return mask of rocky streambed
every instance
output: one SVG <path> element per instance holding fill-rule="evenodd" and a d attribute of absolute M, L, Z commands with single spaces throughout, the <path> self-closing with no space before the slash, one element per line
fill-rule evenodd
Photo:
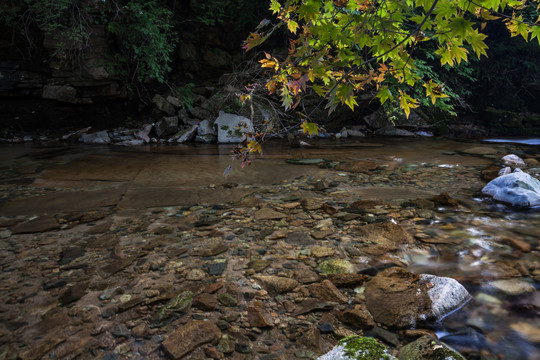
<path fill-rule="evenodd" d="M 458 359 L 539 359 L 540 347 L 540 257 L 540 212 L 508 207 L 484 198 L 479 192 L 500 165 L 502 155 L 517 154 L 527 162 L 523 170 L 538 178 L 538 147 L 512 144 L 475 144 L 441 140 L 372 139 L 357 143 L 321 143 L 319 148 L 293 149 L 270 143 L 261 159 L 245 170 L 235 165 L 227 180 L 221 174 L 230 161 L 227 147 L 212 146 L 121 149 L 71 146 L 2 148 L 1 162 L 0 239 L 1 292 L 0 359 L 315 359 L 331 351 L 340 340 L 356 334 L 374 339 L 391 355 L 401 359 L 433 359 L 436 350 Z M 447 345 L 462 354 L 451 353 Z M 325 359 L 342 357 L 328 354 Z"/>

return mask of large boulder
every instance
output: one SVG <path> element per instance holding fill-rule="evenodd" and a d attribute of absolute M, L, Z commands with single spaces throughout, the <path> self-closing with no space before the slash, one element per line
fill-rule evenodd
<path fill-rule="evenodd" d="M 454 279 L 425 274 L 419 275 L 411 273 L 404 269 L 394 267 L 377 274 L 366 286 L 366 305 L 368 310 L 372 315 L 375 321 L 394 328 L 413 328 L 419 323 L 427 321 L 437 321 L 460 307 L 470 299 L 470 295 L 461 284 Z"/>
<path fill-rule="evenodd" d="M 251 120 L 245 117 L 220 111 L 218 117 L 214 123 L 217 128 L 218 138 L 218 143 L 238 143 L 244 141 L 246 138 L 246 134 L 255 132 Z"/>
<path fill-rule="evenodd" d="M 482 193 L 492 196 L 496 200 L 510 204 L 514 206 L 530 207 L 540 205 L 540 181 L 528 174 L 523 172 L 519 169 L 515 169 L 513 173 L 498 177 L 490 182 L 482 189 Z"/>
<path fill-rule="evenodd" d="M 110 144 L 111 140 L 107 132 L 108 131 L 101 131 L 97 132 L 88 134 L 86 133 L 81 136 L 81 141 L 86 144 Z"/>

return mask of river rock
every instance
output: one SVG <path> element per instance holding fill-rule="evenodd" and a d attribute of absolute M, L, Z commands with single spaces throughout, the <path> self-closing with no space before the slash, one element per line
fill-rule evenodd
<path fill-rule="evenodd" d="M 171 135 L 176 133 L 178 129 L 178 117 L 176 116 L 173 116 L 169 117 L 165 117 L 160 120 L 156 123 L 154 128 L 155 132 L 158 137 L 162 138 L 166 136 Z"/>
<path fill-rule="evenodd" d="M 387 127 L 375 130 L 374 133 L 375 135 L 392 136 L 399 136 L 406 137 L 415 136 L 415 134 L 407 130 L 397 128 L 390 126 L 388 127 Z"/>
<path fill-rule="evenodd" d="M 191 321 L 179 328 L 170 335 L 163 343 L 163 348 L 165 351 L 171 358 L 176 360 L 181 358 L 195 349 L 206 343 L 217 343 L 220 337 L 221 333 L 218 327 L 213 322 L 205 321 Z"/>
<path fill-rule="evenodd" d="M 463 305 L 470 297 L 467 291 L 454 279 L 438 277 L 426 274 L 418 275 L 411 273 L 404 269 L 394 267 L 382 271 L 366 284 L 366 307 L 376 321 L 393 328 L 408 328 L 415 327 L 418 322 L 438 320 Z"/>
<path fill-rule="evenodd" d="M 238 143 L 244 141 L 247 133 L 253 133 L 254 129 L 251 120 L 245 117 L 220 111 L 217 119 L 215 120 L 214 124 L 217 128 L 218 138 L 218 143 Z"/>
<path fill-rule="evenodd" d="M 400 226 L 391 222 L 380 223 L 370 224 L 354 228 L 354 232 L 359 238 L 363 246 L 360 250 L 371 255 L 380 255 L 390 251 L 396 250 L 400 244 L 409 244 L 413 243 L 413 238 L 407 231 Z"/>
<path fill-rule="evenodd" d="M 261 282 L 268 292 L 276 294 L 286 293 L 291 291 L 295 289 L 298 284 L 298 281 L 288 278 L 278 276 L 268 275 L 254 275 L 253 278 Z"/>
<path fill-rule="evenodd" d="M 497 280 L 489 282 L 486 287 L 492 290 L 503 293 L 510 296 L 516 296 L 534 292 L 537 290 L 534 285 L 528 282 L 522 281 L 518 279 L 508 279 L 506 280 Z"/>
<path fill-rule="evenodd" d="M 465 149 L 460 151 L 462 153 L 470 155 L 481 155 L 479 156 L 488 155 L 493 155 L 497 154 L 497 150 L 495 148 L 483 146 L 479 146 L 481 147 L 474 147 Z"/>
<path fill-rule="evenodd" d="M 518 156 L 514 154 L 510 154 L 505 156 L 501 158 L 501 160 L 504 165 L 510 167 L 519 168 L 523 168 L 527 167 L 527 164 Z"/>
<path fill-rule="evenodd" d="M 406 345 L 400 350 L 398 358 L 400 360 L 431 360 L 435 359 L 454 360 L 466 360 L 463 356 L 437 340 L 430 336 L 422 336 L 422 337 L 413 342 Z"/>
<path fill-rule="evenodd" d="M 515 323 L 510 325 L 511 329 L 518 333 L 522 337 L 528 341 L 536 344 L 540 344 L 540 327 L 530 324 L 526 322 L 522 321 L 522 322 Z"/>
<path fill-rule="evenodd" d="M 396 360 L 396 358 L 389 353 L 385 346 L 373 338 L 352 335 L 343 339 L 329 352 L 316 359 L 319 360 L 340 360 L 371 359 L 378 360 L 382 359 L 389 360 Z"/>
<path fill-rule="evenodd" d="M 513 173 L 499 177 L 491 181 L 482 189 L 482 193 L 492 196 L 496 200 L 508 203 L 514 206 L 530 207 L 540 205 L 540 181 L 528 174 L 523 172 L 519 169 L 516 169 Z"/>
<path fill-rule="evenodd" d="M 365 330 L 373 328 L 375 325 L 375 323 L 372 316 L 367 310 L 363 309 L 351 309 L 343 312 L 341 317 L 341 321 L 352 326 L 356 329 Z"/>
<path fill-rule="evenodd" d="M 287 217 L 286 215 L 269 208 L 263 208 L 255 212 L 254 217 L 257 220 L 273 220 L 285 218 Z"/>
<path fill-rule="evenodd" d="M 314 298 L 326 301 L 330 301 L 340 303 L 347 303 L 348 299 L 345 295 L 340 292 L 335 286 L 335 285 L 328 280 L 324 280 L 320 283 L 317 283 L 309 285 L 308 288 L 310 295 Z"/>
<path fill-rule="evenodd" d="M 197 133 L 198 127 L 198 125 L 193 125 L 190 129 L 182 131 L 177 134 L 178 138 L 176 141 L 179 143 L 183 143 L 191 141 L 195 138 Z"/>
<path fill-rule="evenodd" d="M 351 273 L 355 273 L 355 267 L 350 261 L 343 259 L 335 258 L 326 260 L 319 264 L 318 270 L 326 274 L 338 274 Z"/>
<path fill-rule="evenodd" d="M 97 132 L 89 134 L 86 133 L 81 135 L 81 141 L 86 144 L 110 144 L 111 140 L 107 132 L 108 131 L 99 131 L 101 132 Z"/>
<path fill-rule="evenodd" d="M 366 173 L 378 168 L 378 164 L 376 162 L 368 160 L 356 160 L 354 161 L 350 161 L 339 165 L 335 167 L 335 170 L 341 171 L 345 171 L 355 173 Z"/>
<path fill-rule="evenodd" d="M 46 216 L 41 216 L 26 222 L 18 224 L 11 228 L 11 234 L 33 233 L 44 232 L 59 229 L 60 225 L 57 220 L 53 217 L 45 215 Z"/>

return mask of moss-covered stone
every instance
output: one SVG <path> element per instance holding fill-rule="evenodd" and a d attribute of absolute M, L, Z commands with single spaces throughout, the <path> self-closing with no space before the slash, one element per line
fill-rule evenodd
<path fill-rule="evenodd" d="M 174 296 L 163 308 L 162 308 L 152 317 L 151 322 L 151 327 L 161 327 L 166 325 L 170 323 L 188 311 L 191 307 L 194 294 L 190 291 L 184 291 Z"/>
<path fill-rule="evenodd" d="M 400 352 L 398 359 L 401 360 L 465 360 L 465 358 L 457 352 L 430 336 L 424 336 L 403 347 Z"/>
<path fill-rule="evenodd" d="M 336 274 L 351 273 L 355 273 L 354 265 L 348 261 L 343 259 L 330 259 L 319 263 L 318 270 L 326 274 Z"/>
<path fill-rule="evenodd" d="M 343 346 L 345 355 L 354 360 L 389 360 L 393 358 L 387 353 L 386 347 L 373 338 L 357 336 L 350 336 L 343 339 L 339 342 L 339 345 Z"/>

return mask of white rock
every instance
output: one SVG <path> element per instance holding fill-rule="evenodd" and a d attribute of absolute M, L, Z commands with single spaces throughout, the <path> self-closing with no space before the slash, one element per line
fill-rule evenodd
<path fill-rule="evenodd" d="M 213 124 L 217 127 L 218 139 L 218 143 L 238 143 L 243 141 L 246 137 L 245 133 L 252 133 L 254 130 L 251 120 L 245 117 L 227 113 L 220 111 L 218 117 Z"/>
<path fill-rule="evenodd" d="M 198 131 L 197 129 L 197 135 L 201 136 L 210 135 L 216 135 L 216 132 L 212 125 L 211 121 L 209 120 L 204 120 L 199 123 Z"/>
<path fill-rule="evenodd" d="M 508 203 L 515 206 L 531 207 L 540 205 L 540 181 L 537 179 L 523 172 L 519 169 L 517 169 L 512 173 L 498 177 L 490 182 L 482 189 L 482 193 L 492 196 L 496 200 Z"/>
<path fill-rule="evenodd" d="M 514 167 L 523 168 L 527 167 L 527 166 L 523 159 L 522 159 L 516 155 L 512 154 L 511 154 L 504 156 L 501 160 L 504 165 Z"/>
<path fill-rule="evenodd" d="M 435 318 L 439 320 L 464 305 L 471 297 L 467 291 L 457 280 L 446 277 L 439 277 L 428 274 L 421 274 L 420 276 L 421 282 L 430 282 L 433 286 L 428 291 L 428 295 L 431 300 L 431 305 L 430 314 L 427 314 L 429 318 Z"/>

